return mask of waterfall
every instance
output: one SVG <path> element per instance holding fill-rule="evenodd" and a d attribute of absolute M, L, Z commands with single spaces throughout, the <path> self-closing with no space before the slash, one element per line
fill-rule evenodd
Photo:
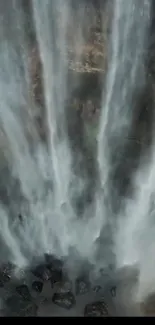
<path fill-rule="evenodd" d="M 139 167 L 131 181 L 133 188 L 132 197 L 122 197 L 114 181 L 115 173 L 120 163 L 132 126 L 136 96 L 142 91 L 146 84 L 145 58 L 150 20 L 150 0 L 114 0 L 112 8 L 112 21 L 107 60 L 108 64 L 106 79 L 102 91 L 101 109 L 97 134 L 96 157 L 97 180 L 94 186 L 95 194 L 91 201 L 84 206 L 82 216 L 78 216 L 72 198 L 85 189 L 86 180 L 75 173 L 74 162 L 79 159 L 77 151 L 71 145 L 69 137 L 67 115 L 67 104 L 71 94 L 73 85 L 69 84 L 68 74 L 69 36 L 70 31 L 68 26 L 72 13 L 72 0 L 31 0 L 31 17 L 34 27 L 35 43 L 41 67 L 40 76 L 43 87 L 43 102 L 42 107 L 38 107 L 31 93 L 32 84 L 30 66 L 30 59 L 31 47 L 29 43 L 24 23 L 24 11 L 19 0 L 12 0 L 0 2 L 0 115 L 0 148 L 2 153 L 0 169 L 1 178 L 6 184 L 6 203 L 1 197 L 0 208 L 0 239 L 2 247 L 0 257 L 2 261 L 10 260 L 19 266 L 29 265 L 35 257 L 43 257 L 45 253 L 54 254 L 60 258 L 69 255 L 70 249 L 74 248 L 78 256 L 88 260 L 98 268 L 114 263 L 118 269 L 126 265 L 138 265 L 140 270 L 140 289 L 147 276 L 152 277 L 154 263 L 149 264 L 148 256 L 146 265 L 143 252 L 147 256 L 153 254 L 154 242 L 153 212 L 154 184 L 155 173 L 154 168 L 154 145 L 146 163 L 142 156 Z M 78 14 L 77 35 L 75 30 L 75 46 L 77 37 L 79 47 L 84 47 L 85 41 L 83 34 L 86 9 L 81 0 Z M 39 113 L 45 121 L 45 139 L 42 139 L 37 126 L 35 112 Z M 75 60 L 80 61 L 82 54 L 79 48 L 75 56 Z M 150 279 L 148 291 L 153 284 Z M 7 167 L 3 173 L 3 166 Z M 21 215 L 21 221 L 17 216 Z"/>

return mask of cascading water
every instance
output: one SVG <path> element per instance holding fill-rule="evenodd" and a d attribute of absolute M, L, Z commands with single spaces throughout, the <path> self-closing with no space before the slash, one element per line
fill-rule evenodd
<path fill-rule="evenodd" d="M 68 83 L 68 68 L 67 64 L 68 46 L 68 23 L 71 14 L 72 0 L 31 0 L 33 22 L 35 27 L 36 41 L 41 60 L 44 97 L 43 113 L 46 121 L 46 141 L 42 140 L 37 128 L 33 112 L 38 109 L 31 95 L 31 77 L 29 71 L 29 47 L 23 21 L 23 12 L 19 0 L 1 1 L 0 9 L 0 122 L 2 157 L 2 165 L 6 164 L 8 169 L 7 178 L 7 204 L 1 200 L 0 211 L 0 218 L 1 262 L 11 261 L 19 267 L 23 267 L 29 265 L 34 257 L 42 257 L 46 253 L 51 253 L 60 258 L 69 255 L 70 248 L 74 248 L 80 257 L 88 260 L 98 267 L 116 262 L 116 267 L 120 268 L 126 264 L 133 265 L 139 263 L 140 275 L 140 288 L 142 288 L 147 276 L 152 277 L 152 268 L 149 274 L 149 260 L 146 268 L 143 257 L 142 250 L 151 253 L 154 247 L 153 242 L 154 229 L 150 230 L 154 213 L 150 211 L 150 201 L 154 195 L 153 185 L 154 175 L 154 150 L 145 171 L 142 163 L 133 182 L 135 186 L 132 199 L 123 199 L 114 184 L 113 177 L 121 158 L 121 154 L 126 145 L 126 140 L 132 127 L 133 109 L 133 104 L 136 94 L 142 90 L 145 84 L 145 75 L 144 62 L 149 23 L 150 5 L 150 0 L 113 0 L 113 9 L 111 44 L 108 55 L 108 69 L 105 90 L 102 95 L 102 107 L 98 132 L 96 165 L 98 170 L 98 182 L 92 202 L 86 205 L 82 217 L 77 216 L 72 197 L 84 190 L 85 180 L 76 175 L 73 166 L 75 155 L 69 141 L 66 108 L 66 102 L 73 88 Z M 79 44 L 84 44 L 84 38 L 78 29 Z M 84 6 L 82 12 L 80 24 L 82 29 L 84 17 Z M 119 208 L 115 211 L 115 202 L 120 201 Z M 152 284 L 151 280 L 147 290 L 149 291 Z M 11 31 L 8 23 L 8 18 L 11 23 Z M 16 217 L 22 215 L 21 220 Z M 151 234 L 148 240 L 148 232 Z M 124 207 L 121 211 L 122 202 Z M 11 194 L 15 191 L 16 195 Z"/>

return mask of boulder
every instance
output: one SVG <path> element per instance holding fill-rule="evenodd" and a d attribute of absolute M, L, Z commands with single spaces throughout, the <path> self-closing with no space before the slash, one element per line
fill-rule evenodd
<path fill-rule="evenodd" d="M 51 277 L 51 273 L 49 269 L 48 269 L 46 265 L 40 265 L 38 266 L 34 269 L 32 271 L 33 274 L 37 277 L 44 281 L 48 281 Z"/>
<path fill-rule="evenodd" d="M 53 297 L 52 298 L 53 303 L 60 307 L 67 309 L 71 309 L 76 303 L 75 297 L 74 297 L 73 293 L 69 292 L 64 292 L 62 293 L 54 293 Z"/>
<path fill-rule="evenodd" d="M 27 285 L 23 284 L 24 285 L 20 285 L 16 287 L 16 292 L 24 299 L 22 300 L 26 300 L 30 301 L 31 299 L 31 295 L 30 293 Z"/>
<path fill-rule="evenodd" d="M 109 316 L 108 314 L 108 310 L 106 305 L 105 302 L 101 301 L 97 301 L 99 302 L 96 302 L 89 304 L 86 305 L 84 311 L 84 316 L 87 317 L 104 317 Z"/>
<path fill-rule="evenodd" d="M 13 295 L 7 299 L 6 304 L 5 316 L 24 317 L 36 316 L 37 314 L 37 308 L 36 304 L 32 301 L 24 300 L 21 296 Z"/>
<path fill-rule="evenodd" d="M 43 287 L 43 283 L 39 281 L 34 281 L 32 284 L 32 289 L 37 292 L 40 293 L 42 292 Z"/>

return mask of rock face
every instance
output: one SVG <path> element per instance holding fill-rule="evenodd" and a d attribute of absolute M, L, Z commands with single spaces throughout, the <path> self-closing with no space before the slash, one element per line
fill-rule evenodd
<path fill-rule="evenodd" d="M 12 273 L 13 266 L 12 265 L 8 263 L 7 265 L 3 265 L 0 270 L 0 286 L 1 288 L 5 286 L 4 285 L 10 281 Z"/>
<path fill-rule="evenodd" d="M 40 265 L 38 266 L 34 269 L 32 271 L 33 274 L 37 277 L 44 281 L 48 281 L 51 277 L 51 273 L 49 269 L 48 269 L 46 265 Z"/>
<path fill-rule="evenodd" d="M 43 287 L 43 283 L 39 281 L 34 281 L 32 284 L 32 289 L 37 292 L 40 293 L 42 292 Z"/>
<path fill-rule="evenodd" d="M 9 274 L 3 272 L 3 273 L 0 274 L 0 287 L 3 287 L 5 283 L 9 282 L 11 277 Z"/>
<path fill-rule="evenodd" d="M 23 299 L 24 300 L 30 301 L 31 300 L 31 296 L 29 291 L 28 286 L 23 284 L 24 285 L 21 285 L 16 287 L 16 291 Z"/>
<path fill-rule="evenodd" d="M 46 262 L 47 267 L 50 272 L 51 276 L 50 275 L 51 286 L 53 287 L 54 284 L 60 282 L 62 280 L 63 272 L 62 273 L 63 266 L 63 262 L 60 260 L 51 255 L 46 255 Z"/>

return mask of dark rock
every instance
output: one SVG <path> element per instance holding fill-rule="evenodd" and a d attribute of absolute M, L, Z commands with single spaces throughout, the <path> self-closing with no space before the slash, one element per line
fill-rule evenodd
<path fill-rule="evenodd" d="M 58 259 L 52 255 L 46 254 L 45 253 L 45 258 L 47 266 L 50 270 L 54 271 L 58 270 L 56 271 L 60 270 L 58 271 L 62 270 L 63 266 L 63 261 L 62 261 L 59 259 Z"/>
<path fill-rule="evenodd" d="M 47 264 L 47 267 L 50 272 L 51 276 L 51 282 L 52 288 L 54 284 L 62 281 L 63 272 L 62 271 L 63 266 L 63 262 L 60 260 L 51 255 L 46 254 L 45 256 Z"/>
<path fill-rule="evenodd" d="M 106 304 L 102 301 L 97 301 L 99 302 L 96 302 L 89 304 L 86 305 L 84 311 L 84 316 L 87 317 L 104 317 L 109 316 L 108 311 Z"/>
<path fill-rule="evenodd" d="M 71 309 L 76 303 L 76 301 L 74 295 L 70 292 L 66 292 L 68 293 L 54 293 L 53 297 L 52 298 L 53 303 L 59 306 L 60 307 L 67 309 Z"/>
<path fill-rule="evenodd" d="M 97 285 L 93 287 L 93 291 L 96 293 L 97 293 L 103 288 L 99 285 Z"/>
<path fill-rule="evenodd" d="M 0 269 L 0 281 L 1 279 L 4 283 L 9 282 L 11 278 L 15 268 L 15 267 L 16 266 L 11 263 L 7 263 L 3 265 Z"/>
<path fill-rule="evenodd" d="M 91 285 L 89 280 L 85 277 L 80 277 L 76 279 L 75 284 L 75 289 L 76 295 L 82 295 L 88 293 L 90 289 Z"/>
<path fill-rule="evenodd" d="M 14 295 L 10 297 L 6 300 L 6 315 L 4 316 L 16 316 L 21 317 L 36 316 L 37 314 L 37 307 L 33 301 L 30 301 L 21 299 L 21 297 L 16 295 Z"/>
<path fill-rule="evenodd" d="M 32 289 L 37 292 L 40 293 L 42 292 L 43 287 L 43 283 L 39 281 L 34 281 L 32 284 Z"/>
<path fill-rule="evenodd" d="M 11 277 L 12 276 L 6 273 L 3 273 L 1 278 L 4 284 L 5 283 L 6 283 L 10 281 Z"/>
<path fill-rule="evenodd" d="M 11 277 L 11 275 L 6 271 L 8 270 L 3 269 L 5 270 L 0 270 L 0 287 L 4 287 L 4 285 L 10 281 Z"/>
<path fill-rule="evenodd" d="M 31 300 L 31 295 L 27 286 L 28 285 L 21 285 L 16 287 L 16 292 L 25 300 Z"/>
<path fill-rule="evenodd" d="M 34 269 L 32 271 L 33 274 L 37 277 L 44 281 L 48 281 L 51 277 L 51 273 L 50 270 L 45 266 L 47 265 L 40 265 L 38 266 Z"/>
<path fill-rule="evenodd" d="M 60 271 L 58 271 L 60 270 L 56 271 L 51 271 L 51 285 L 53 289 L 53 286 L 57 283 L 61 282 L 62 280 L 62 275 L 63 277 L 61 269 Z"/>

